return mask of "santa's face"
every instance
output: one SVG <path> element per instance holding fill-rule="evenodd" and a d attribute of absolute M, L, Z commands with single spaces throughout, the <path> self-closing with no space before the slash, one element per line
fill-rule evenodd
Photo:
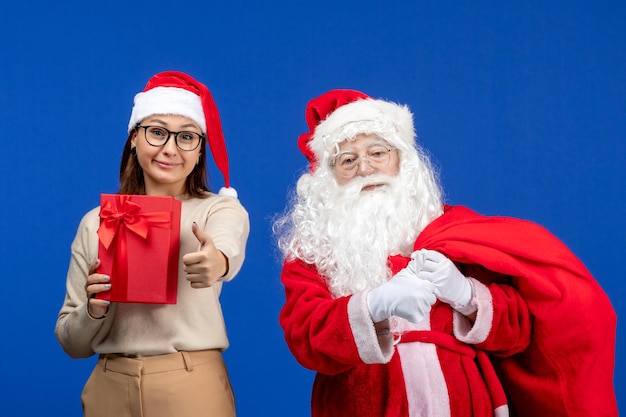
<path fill-rule="evenodd" d="M 395 177 L 399 171 L 399 159 L 397 150 L 384 140 L 377 136 L 372 134 L 359 134 L 353 139 L 344 141 L 339 144 L 337 155 L 333 161 L 333 173 L 338 184 L 341 186 L 348 184 L 357 177 L 368 177 L 374 174 L 382 174 L 382 176 Z M 378 180 L 371 183 L 367 183 L 363 186 L 362 191 L 370 191 L 383 186 L 389 186 L 383 181 Z"/>

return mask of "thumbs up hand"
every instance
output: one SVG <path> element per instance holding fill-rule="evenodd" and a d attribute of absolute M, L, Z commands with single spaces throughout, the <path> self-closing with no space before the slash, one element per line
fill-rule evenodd
<path fill-rule="evenodd" d="M 203 230 L 194 222 L 192 226 L 192 231 L 199 242 L 199 248 L 197 252 L 185 254 L 182 259 L 187 280 L 189 281 L 192 288 L 203 288 L 210 287 L 228 272 L 228 261 L 225 255 L 216 248 L 210 235 Z"/>

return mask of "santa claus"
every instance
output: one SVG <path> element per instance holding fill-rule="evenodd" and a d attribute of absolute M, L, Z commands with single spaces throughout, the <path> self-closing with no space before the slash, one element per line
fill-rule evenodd
<path fill-rule="evenodd" d="M 355 90 L 332 90 L 310 101 L 305 112 L 309 131 L 300 136 L 298 145 L 310 162 L 310 171 L 301 176 L 287 213 L 275 221 L 275 229 L 285 261 L 281 277 L 287 297 L 279 318 L 290 350 L 302 365 L 317 372 L 312 395 L 312 416 L 503 416 L 510 415 L 591 416 L 617 416 L 612 380 L 616 318 L 608 298 L 578 259 L 550 233 L 536 224 L 510 218 L 480 216 L 465 208 L 444 206 L 439 184 L 426 154 L 416 143 L 412 114 L 406 106 L 370 97 Z"/>

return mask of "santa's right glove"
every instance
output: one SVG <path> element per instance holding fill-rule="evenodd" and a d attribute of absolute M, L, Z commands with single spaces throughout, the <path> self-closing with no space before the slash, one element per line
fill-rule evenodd
<path fill-rule="evenodd" d="M 393 316 L 401 317 L 411 322 L 416 323 L 420 322 L 430 310 L 432 305 L 436 302 L 435 287 L 433 283 L 418 278 L 413 270 L 407 267 L 399 272 L 388 281 L 370 291 L 367 296 L 367 303 L 370 314 L 375 323 L 380 322 Z"/>

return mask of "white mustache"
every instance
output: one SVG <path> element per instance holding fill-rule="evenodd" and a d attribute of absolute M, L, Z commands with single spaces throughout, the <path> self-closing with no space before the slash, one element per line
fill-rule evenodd
<path fill-rule="evenodd" d="M 383 174 L 375 174 L 365 177 L 356 177 L 348 183 L 341 187 L 342 191 L 345 195 L 358 195 L 366 187 L 374 185 L 392 185 L 395 177 L 391 177 Z"/>

